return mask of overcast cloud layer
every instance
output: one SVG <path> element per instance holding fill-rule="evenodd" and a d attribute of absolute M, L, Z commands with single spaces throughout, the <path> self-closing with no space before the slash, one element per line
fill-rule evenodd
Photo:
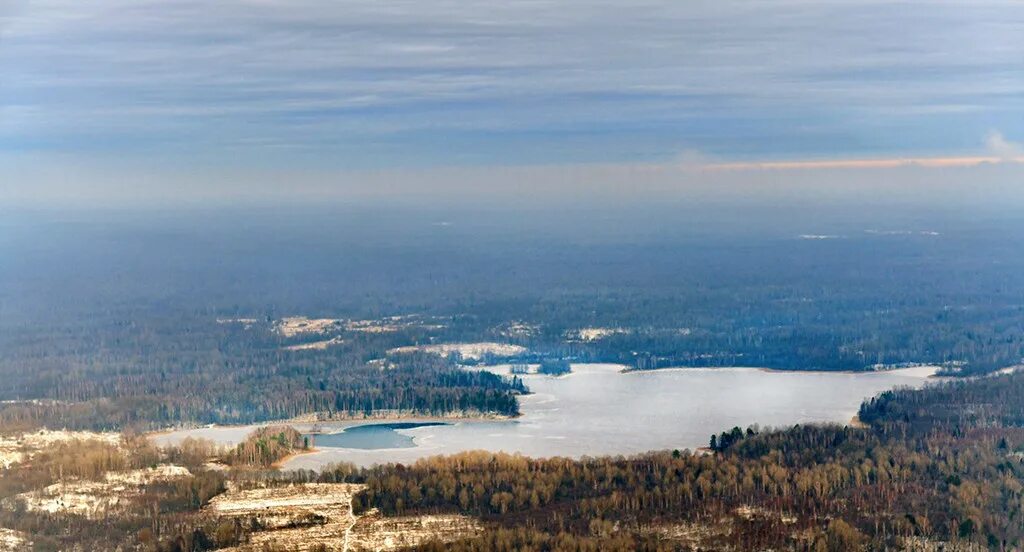
<path fill-rule="evenodd" d="M 720 163 L 781 160 L 1003 155 L 1024 138 L 1024 11 L 1019 1 L 908 2 L 553 0 L 500 2 L 393 0 L 234 0 L 206 1 L 90 0 L 0 1 L 0 162 L 26 173 L 26 167 L 124 162 L 144 167 L 252 167 L 286 171 L 297 167 L 325 170 L 557 164 L 664 164 L 693 155 Z"/>

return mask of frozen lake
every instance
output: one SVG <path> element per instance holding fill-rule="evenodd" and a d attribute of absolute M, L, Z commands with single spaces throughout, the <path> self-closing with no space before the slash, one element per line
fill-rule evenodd
<path fill-rule="evenodd" d="M 689 368 L 623 373 L 620 365 L 574 364 L 572 374 L 560 377 L 521 375 L 533 394 L 521 398 L 522 417 L 505 421 L 459 421 L 446 425 L 395 428 L 355 431 L 356 437 L 373 437 L 369 442 L 361 438 L 344 445 L 343 429 L 357 426 L 382 425 L 382 421 L 322 423 L 320 428 L 336 435 L 316 437 L 318 452 L 296 456 L 285 467 L 315 469 L 332 462 L 347 461 L 362 465 L 387 462 L 409 462 L 428 456 L 480 449 L 521 453 L 535 457 L 631 454 L 652 450 L 706 447 L 711 433 L 751 425 L 782 427 L 804 422 L 849 422 L 864 399 L 896 386 L 922 386 L 934 368 L 916 368 L 866 373 L 792 372 L 742 368 Z M 187 436 L 208 438 L 226 444 L 238 441 L 256 426 L 182 430 L 154 437 L 160 443 L 177 442 Z M 507 374 L 507 367 L 485 368 Z M 309 424 L 294 424 L 300 431 L 309 429 Z M 381 443 L 381 448 L 368 448 L 367 443 Z M 406 422 L 429 421 L 411 419 Z"/>

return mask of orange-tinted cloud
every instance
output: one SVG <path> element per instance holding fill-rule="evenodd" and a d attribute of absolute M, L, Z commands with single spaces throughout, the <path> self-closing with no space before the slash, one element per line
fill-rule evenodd
<path fill-rule="evenodd" d="M 870 159 L 840 159 L 746 162 L 739 162 L 708 164 L 701 167 L 707 170 L 779 170 L 850 169 L 879 169 L 912 166 L 940 168 L 965 167 L 998 163 L 1024 163 L 1024 156 L 1011 157 L 997 156 L 963 156 L 957 157 L 882 158 Z"/>

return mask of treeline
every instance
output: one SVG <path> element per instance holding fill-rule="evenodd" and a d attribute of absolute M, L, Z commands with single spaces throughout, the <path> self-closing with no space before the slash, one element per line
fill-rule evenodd
<path fill-rule="evenodd" d="M 326 350 L 282 350 L 281 339 L 266 325 L 248 331 L 240 326 L 183 320 L 177 324 L 152 320 L 156 327 L 111 325 L 74 334 L 73 338 L 45 343 L 21 335 L 0 361 L 0 397 L 13 401 L 0 404 L 0 430 L 19 430 L 42 426 L 90 429 L 151 428 L 183 423 L 248 423 L 287 418 L 314 412 L 336 417 L 360 417 L 383 411 L 428 415 L 475 412 L 517 415 L 516 395 L 527 391 L 519 379 L 507 380 L 489 373 L 462 370 L 434 354 L 404 355 L 385 364 L 368 361 L 383 357 L 389 347 L 406 342 L 412 335 L 355 334 L 343 344 Z"/>
<path fill-rule="evenodd" d="M 990 308 L 982 312 L 958 313 L 954 316 L 963 324 L 972 327 L 970 333 L 950 324 L 947 316 L 922 316 L 918 326 L 913 328 L 902 325 L 912 322 L 879 321 L 868 318 L 831 325 L 817 320 L 829 320 L 832 314 L 809 312 L 805 315 L 817 322 L 800 326 L 759 324 L 748 327 L 738 326 L 737 321 L 717 320 L 710 326 L 700 327 L 685 335 L 669 329 L 641 328 L 631 334 L 610 336 L 597 343 L 573 345 L 570 354 L 577 358 L 626 364 L 641 371 L 669 367 L 720 367 L 747 366 L 794 370 L 850 371 L 871 370 L 877 365 L 896 366 L 910 362 L 949 367 L 949 375 L 980 375 L 1019 364 L 1024 356 L 1024 315 L 1006 308 Z M 864 326 L 886 328 L 865 334 Z"/>
<path fill-rule="evenodd" d="M 724 431 L 719 435 L 712 434 L 710 438 L 709 449 L 714 452 L 721 452 L 740 441 L 744 438 L 753 436 L 757 434 L 757 430 L 753 427 L 748 427 L 745 432 L 738 427 L 734 427 L 728 431 Z"/>
<path fill-rule="evenodd" d="M 488 519 L 490 529 L 482 537 L 457 544 L 456 550 L 483 550 L 500 542 L 507 549 L 584 549 L 606 543 L 609 548 L 659 549 L 681 545 L 658 532 L 664 527 L 721 527 L 724 519 L 732 529 L 706 535 L 700 545 L 714 549 L 754 549 L 843 550 L 865 546 L 870 549 L 899 548 L 906 539 L 969 543 L 997 550 L 1020 548 L 1024 537 L 1024 373 L 887 393 L 863 405 L 861 414 L 870 427 L 798 426 L 787 430 L 757 433 L 734 430 L 725 433 L 728 445 L 712 456 L 669 451 L 628 458 L 538 459 L 479 452 L 422 460 L 411 466 L 379 466 L 366 472 L 367 490 L 357 499 L 357 509 L 377 508 L 390 515 L 433 512 L 460 512 Z"/>
<path fill-rule="evenodd" d="M 1024 427 L 1024 403 L 1021 399 L 1020 381 L 1024 378 L 1024 372 L 975 379 L 968 381 L 952 381 L 930 386 L 921 392 L 902 389 L 887 391 L 864 402 L 859 410 L 859 418 L 887 434 L 909 432 L 920 434 L 938 426 L 956 435 L 961 435 L 978 428 Z"/>
<path fill-rule="evenodd" d="M 668 538 L 655 532 L 646 533 L 618 531 L 613 525 L 599 521 L 594 524 L 589 534 L 579 534 L 566 532 L 550 533 L 523 527 L 510 529 L 500 528 L 487 531 L 480 537 L 448 543 L 432 541 L 413 548 L 421 552 L 449 552 L 534 551 L 574 552 L 666 552 L 682 550 L 731 550 L 727 544 L 692 546 L 688 543 Z M 840 519 L 829 521 L 824 531 L 806 538 L 796 550 L 845 552 L 861 549 L 866 541 L 864 535 Z"/>

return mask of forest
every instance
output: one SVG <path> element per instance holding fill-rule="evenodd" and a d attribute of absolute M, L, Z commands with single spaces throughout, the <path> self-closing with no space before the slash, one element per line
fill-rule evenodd
<path fill-rule="evenodd" d="M 22 400 L 4 403 L 0 410 L 0 427 L 15 429 L 38 427 L 81 429 L 151 429 L 180 424 L 237 423 L 285 419 L 318 412 L 331 417 L 361 417 L 385 412 L 430 415 L 486 413 L 511 416 L 518 413 L 515 395 L 526 391 L 519 380 L 505 380 L 487 373 L 462 370 L 434 354 L 404 355 L 394 358 L 386 369 L 368 360 L 383 356 L 392 342 L 410 337 L 355 333 L 345 344 L 325 350 L 286 350 L 281 343 L 285 340 L 270 329 L 247 331 L 239 325 L 218 323 L 214 320 L 160 319 L 135 322 L 126 331 L 116 325 L 43 342 L 33 337 L 8 336 L 9 353 L 0 359 L 0 372 L 9 374 L 0 385 L 5 398 Z"/>
<path fill-rule="evenodd" d="M 457 358 L 387 354 L 391 348 L 433 343 L 497 342 L 527 347 L 518 358 L 481 358 L 522 363 L 616 362 L 638 370 L 675 366 L 749 366 L 801 370 L 869 370 L 915 363 L 938 364 L 950 375 L 982 374 L 1019 364 L 1024 356 L 1024 261 L 1013 245 L 1024 230 L 1014 219 L 977 221 L 870 212 L 850 221 L 839 216 L 749 212 L 743 229 L 726 225 L 715 209 L 680 209 L 654 213 L 644 225 L 624 213 L 565 212 L 557 221 L 540 212 L 506 220 L 499 212 L 410 212 L 397 209 L 374 216 L 309 210 L 292 219 L 262 212 L 180 212 L 145 220 L 124 214 L 55 213 L 6 218 L 0 253 L 7 260 L 0 279 L 0 427 L 151 428 L 182 424 L 237 423 L 282 419 L 318 412 L 334 417 L 358 417 L 381 412 L 515 416 L 522 382 L 458 369 Z M 289 315 L 371 322 L 361 330 L 284 337 L 274 325 Z M 836 240 L 801 240 L 809 226 L 826 226 Z M 395 317 L 419 320 L 388 331 L 365 331 Z M 593 339 L 575 338 L 582 328 L 613 328 Z M 878 232 L 895 220 L 916 230 Z M 244 223 L 255 216 L 262 222 L 257 228 Z M 216 246 L 202 237 L 220 235 Z M 433 226 L 440 217 L 453 225 Z"/>
<path fill-rule="evenodd" d="M 0 526 L 32 534 L 39 550 L 58 550 L 73 542 L 103 549 L 182 551 L 214 550 L 245 543 L 265 529 L 258 521 L 219 517 L 203 507 L 228 488 L 269 488 L 308 483 L 365 485 L 353 498 L 354 515 L 363 516 L 376 508 L 386 519 L 414 515 L 462 514 L 481 521 L 477 534 L 452 541 L 425 541 L 414 547 L 420 550 L 744 550 L 759 549 L 825 551 L 897 549 L 1015 550 L 1024 543 L 1024 373 L 942 383 L 921 389 L 890 391 L 863 403 L 860 413 L 864 426 L 806 425 L 780 429 L 723 430 L 714 451 L 659 451 L 628 457 L 538 459 L 479 451 L 364 469 L 338 464 L 321 472 L 279 471 L 269 467 L 275 458 L 306 447 L 298 434 L 282 428 L 266 428 L 233 449 L 220 449 L 204 441 L 188 440 L 177 447 L 156 448 L 145 439 L 128 435 L 122 447 L 81 440 L 55 444 L 39 452 L 31 462 L 14 464 L 0 473 Z M 170 481 L 149 483 L 128 499 L 141 507 L 98 517 L 27 510 L 17 494 L 57 482 L 101 481 L 115 471 L 167 463 L 187 467 L 192 474 Z M 314 527 L 323 521 L 296 519 L 294 527 Z M 292 550 L 286 543 L 272 550 Z"/>

